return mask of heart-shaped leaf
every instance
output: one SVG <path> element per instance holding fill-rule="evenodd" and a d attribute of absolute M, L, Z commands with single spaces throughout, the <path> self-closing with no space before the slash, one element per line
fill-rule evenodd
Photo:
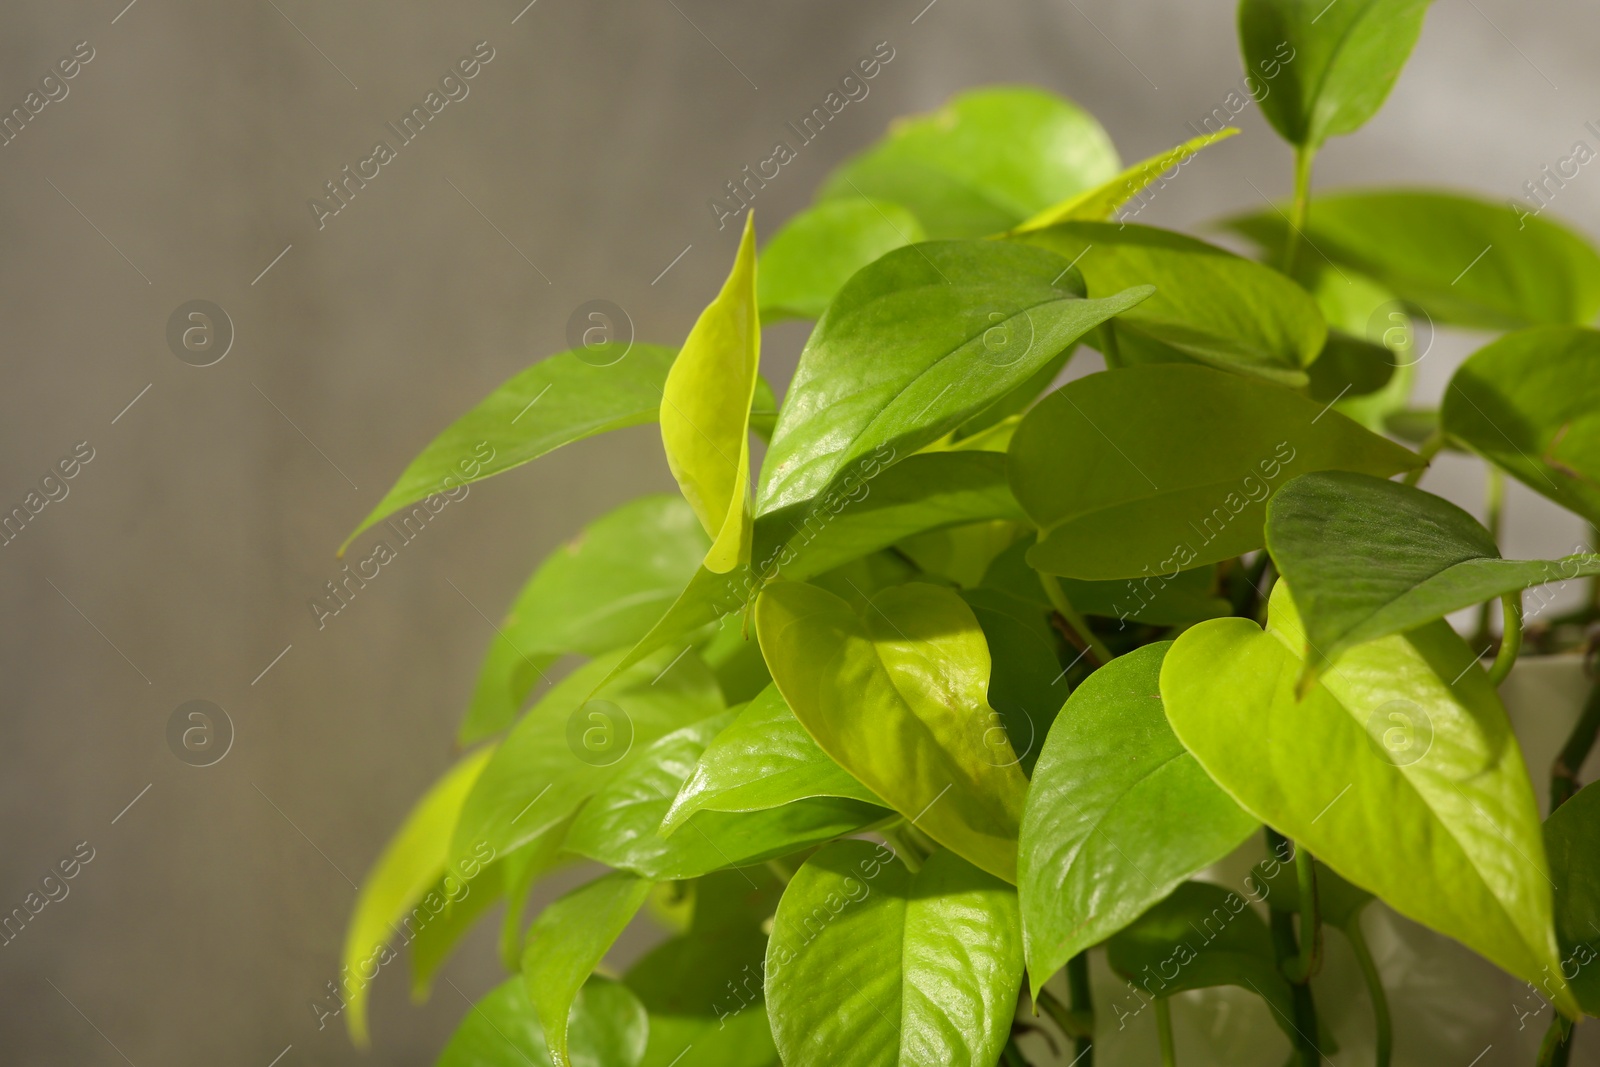
<path fill-rule="evenodd" d="M 1241 0 L 1238 15 L 1241 50 L 1250 88 L 1268 121 L 1290 144 L 1315 150 L 1328 138 L 1352 133 L 1372 117 L 1383 104 L 1418 39 L 1430 0 L 1343 0 L 1337 3 L 1315 0 Z"/>
<path fill-rule="evenodd" d="M 882 801 L 822 751 L 793 714 L 775 685 L 768 685 L 726 728 L 712 738 L 678 791 L 660 825 L 663 833 L 674 833 L 696 812 L 747 812 L 767 810 L 812 797 L 846 798 L 877 805 Z"/>
<path fill-rule="evenodd" d="M 1266 543 L 1280 574 L 1292 585 L 1305 633 L 1305 680 L 1317 675 L 1354 645 L 1415 628 L 1464 608 L 1538 584 L 1600 574 L 1600 555 L 1582 554 L 1551 561 L 1504 561 L 1491 535 L 1461 508 L 1419 489 L 1361 474 L 1327 471 L 1294 478 L 1267 504 Z"/>
<path fill-rule="evenodd" d="M 1545 324 L 1589 324 L 1600 314 L 1600 256 L 1585 239 L 1556 221 L 1506 209 L 1505 202 L 1491 202 L 1448 193 L 1418 190 L 1363 191 L 1316 195 L 1303 233 L 1312 250 L 1304 258 L 1361 271 L 1439 323 L 1501 331 Z M 1276 210 L 1229 220 L 1225 224 L 1273 252 L 1284 247 L 1286 222 Z"/>
<path fill-rule="evenodd" d="M 474 695 L 458 739 L 466 744 L 508 727 L 542 672 L 565 653 L 596 656 L 636 642 L 662 617 L 694 574 L 710 543 L 689 507 L 679 496 L 651 495 L 627 503 L 588 525 L 578 536 L 552 553 L 531 577 L 498 627 L 481 667 Z"/>
<path fill-rule="evenodd" d="M 1504 709 L 1470 649 L 1442 620 L 1353 648 L 1297 702 L 1294 688 L 1305 638 L 1285 582 L 1273 589 L 1267 631 L 1244 619 L 1221 619 L 1199 624 L 1177 638 L 1161 670 L 1161 693 L 1173 731 L 1216 782 L 1253 815 L 1296 841 L 1350 882 L 1377 895 L 1402 914 L 1456 939 L 1514 975 L 1543 984 L 1560 964 L 1552 926 L 1551 890 L 1531 784 Z M 1563 1012 L 1575 1013 L 1572 993 L 1558 981 L 1551 997 Z"/>
<path fill-rule="evenodd" d="M 474 875 L 496 854 L 492 849 L 486 852 L 469 852 L 460 868 L 451 868 L 449 844 L 464 800 L 492 756 L 493 748 L 483 748 L 462 758 L 417 802 L 364 881 L 351 916 L 342 955 L 345 975 L 366 975 L 374 958 L 386 956 L 400 922 L 447 872 L 462 886 L 469 871 Z M 369 1044 L 366 1013 L 368 984 L 345 980 L 341 988 L 349 1034 L 359 1048 Z M 382 958 L 369 969 L 375 972 Z"/>
<path fill-rule="evenodd" d="M 1026 558 L 1037 569 L 1082 579 L 1152 578 L 1157 587 L 1181 571 L 1261 548 L 1264 502 L 1293 474 L 1322 469 L 1345 469 L 1386 476 L 1420 465 L 1418 456 L 1285 388 L 1198 366 L 1165 363 L 1094 374 L 1067 384 L 1037 405 L 1023 421 L 1011 443 L 1009 471 L 1014 496 L 1045 534 Z"/>
<path fill-rule="evenodd" d="M 986 701 L 991 662 L 983 634 L 970 609 L 954 591 L 918 582 L 882 590 L 858 612 L 850 603 L 818 587 L 779 580 L 765 587 L 756 605 L 757 632 L 775 682 L 797 718 L 827 754 L 929 836 L 988 872 L 1015 882 L 1017 828 L 1027 784 L 998 716 Z"/>
<path fill-rule="evenodd" d="M 465 1016 L 436 1063 L 436 1067 L 555 1067 L 539 1020 L 521 979 L 512 977 L 477 1002 Z M 567 1028 L 570 1067 L 634 1067 L 641 1064 L 647 1041 L 647 1015 L 637 998 L 623 985 L 596 977 L 583 986 L 573 1001 Z"/>
<path fill-rule="evenodd" d="M 661 432 L 668 464 L 683 493 L 713 543 L 705 559 L 706 568 L 716 573 L 726 573 L 749 558 L 751 523 L 749 487 L 749 420 L 758 375 L 760 332 L 756 301 L 756 264 L 754 214 L 749 212 L 733 268 L 716 298 L 701 313 L 667 375 L 660 403 Z"/>
<path fill-rule="evenodd" d="M 1228 985 L 1252 990 L 1266 1001 L 1277 1024 L 1295 1042 L 1293 992 L 1278 970 L 1271 935 L 1246 898 L 1221 886 L 1199 882 L 1185 882 L 1131 925 L 1112 936 L 1106 947 L 1111 968 L 1152 996 L 1163 998 L 1188 990 Z"/>
<path fill-rule="evenodd" d="M 1440 426 L 1453 438 L 1502 468 L 1531 488 L 1600 525 L 1600 331 L 1572 327 L 1531 328 L 1503 337 L 1476 352 L 1456 371 L 1445 394 Z"/>
<path fill-rule="evenodd" d="M 992 661 L 987 697 L 991 706 L 997 711 L 1024 774 L 1031 774 L 1046 736 L 1069 692 L 1061 657 L 1062 641 L 1049 624 L 1050 609 L 1000 590 L 979 585 L 960 592 L 983 631 Z"/>
<path fill-rule="evenodd" d="M 893 251 L 851 278 L 819 321 L 799 360 L 763 467 L 757 512 L 763 514 L 819 496 L 837 476 L 867 461 L 885 466 L 940 438 L 1020 384 L 1085 333 L 1149 295 L 1148 285 L 1099 300 L 1084 300 L 1080 281 L 1067 261 L 1046 250 L 990 241 L 924 243 Z"/>
<path fill-rule="evenodd" d="M 1006 230 L 1050 205 L 1115 177 L 1120 160 L 1104 130 L 1092 116 L 1068 101 L 1031 87 L 1008 86 L 978 89 L 955 96 L 936 113 L 896 120 L 886 138 L 833 171 L 818 194 L 819 200 L 859 197 L 881 198 L 908 207 L 932 238 L 980 237 Z"/>
<path fill-rule="evenodd" d="M 1159 671 L 1170 642 L 1144 646 L 1096 670 L 1069 698 L 1050 731 L 1033 774 L 1019 838 L 1018 887 L 1030 981 L 1035 992 L 1073 956 L 1121 930 L 1198 871 L 1224 858 L 1260 825 L 1216 786 L 1169 728 L 1159 693 Z"/>
<path fill-rule="evenodd" d="M 766 955 L 766 992 L 774 1039 L 786 1067 L 921 1067 L 932 1063 L 960 1067 L 990 1067 L 997 1061 L 1014 1016 L 1023 967 L 1015 891 L 946 850 L 938 851 L 914 874 L 885 846 L 852 839 L 829 845 L 808 860 L 792 879 L 779 903 Z"/>
<path fill-rule="evenodd" d="M 678 730 L 656 741 L 584 806 L 566 839 L 568 851 L 660 881 L 691 879 L 727 867 L 746 866 L 798 851 L 860 829 L 888 815 L 878 804 L 834 797 L 815 797 L 749 813 L 708 811 L 687 819 L 670 838 L 659 832 L 672 802 L 709 742 L 735 719 L 733 713 L 724 713 Z"/>
<path fill-rule="evenodd" d="M 1070 221 L 1101 221 L 1109 218 L 1121 207 L 1155 185 L 1158 190 L 1168 181 L 1174 180 L 1180 168 L 1188 163 L 1203 149 L 1240 132 L 1237 127 L 1227 127 L 1216 132 L 1203 134 L 1133 165 L 1114 177 L 1093 188 L 1077 194 L 1036 214 L 1008 232 L 1009 237 Z"/>
<path fill-rule="evenodd" d="M 962 452 L 917 453 L 869 478 L 849 475 L 833 490 L 812 501 L 764 516 L 756 531 L 756 558 L 759 572 L 802 580 L 889 546 L 909 536 L 936 529 L 991 519 L 1023 519 L 1007 481 L 1005 456 L 992 452 Z"/>
<path fill-rule="evenodd" d="M 1195 238 L 1152 227 L 1104 222 L 1069 222 L 1026 234 L 1021 240 L 1053 250 L 1078 266 L 1091 297 L 1104 297 L 1139 284 L 1155 284 L 1157 293 L 1119 316 L 1113 326 L 1114 344 L 1107 356 L 1112 365 L 1190 360 L 1298 387 L 1307 381 L 1305 370 L 1323 348 L 1327 327 L 1314 301 L 1299 287 L 1276 271 Z"/>
<path fill-rule="evenodd" d="M 575 349 L 549 357 L 514 376 L 434 439 L 403 473 L 383 499 L 341 546 L 341 554 L 357 536 L 394 512 L 427 499 L 458 499 L 466 492 L 459 487 L 504 472 L 569 443 L 604 432 L 655 421 L 675 349 L 655 345 L 610 343 L 590 348 Z M 424 510 L 416 519 L 424 526 L 432 515 Z"/>
<path fill-rule="evenodd" d="M 722 699 L 716 683 L 697 655 L 687 651 L 676 660 L 668 653 L 643 661 L 592 693 L 617 661 L 614 653 L 578 668 L 549 691 L 507 734 L 463 803 L 453 836 L 452 856 L 468 856 L 478 847 L 490 847 L 499 855 L 533 839 L 571 814 L 582 802 L 627 767 L 627 762 L 659 737 L 722 710 Z"/>
<path fill-rule="evenodd" d="M 787 318 L 818 318 L 851 275 L 893 249 L 927 239 L 921 225 L 907 208 L 887 201 L 856 198 L 827 201 L 816 205 L 791 218 L 770 240 L 760 255 L 758 289 L 760 313 L 763 321 L 772 322 Z"/>
<path fill-rule="evenodd" d="M 542 1027 L 552 1063 L 558 1067 L 571 1063 L 568 1054 L 569 1019 L 576 999 L 596 967 L 643 904 L 652 882 L 623 872 L 613 872 L 573 890 L 547 906 L 530 927 L 522 966 L 524 987 Z"/>
<path fill-rule="evenodd" d="M 1554 882 L 1555 928 L 1561 951 L 1561 974 L 1566 978 L 1586 1015 L 1600 1015 L 1600 785 L 1590 784 L 1557 808 L 1545 822 L 1543 834 Z"/>

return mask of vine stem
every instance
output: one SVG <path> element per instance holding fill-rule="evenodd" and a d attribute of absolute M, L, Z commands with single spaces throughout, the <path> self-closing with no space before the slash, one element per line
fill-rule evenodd
<path fill-rule="evenodd" d="M 1075 1055 L 1083 1067 L 1093 1067 L 1094 1054 L 1093 1049 L 1094 1014 L 1090 982 L 1087 951 L 1082 951 L 1068 961 L 1067 969 L 1070 999 L 1073 1013 L 1076 1017 L 1086 1022 L 1087 1034 L 1076 1038 L 1074 1044 Z"/>
<path fill-rule="evenodd" d="M 1079 1067 L 1092 1067 L 1093 1057 L 1093 1011 L 1081 1011 L 1076 1008 L 1077 1001 L 1074 997 L 1074 1008 L 1069 1008 L 1045 988 L 1040 988 L 1035 1006 L 1042 1009 L 1074 1043 L 1075 1064 Z"/>
<path fill-rule="evenodd" d="M 1286 978 L 1298 985 L 1304 985 L 1320 971 L 1323 952 L 1323 932 L 1320 914 L 1320 906 L 1313 855 L 1297 841 L 1295 845 L 1295 863 L 1299 895 L 1300 925 L 1298 951 L 1295 957 L 1285 962 L 1284 969 Z"/>
<path fill-rule="evenodd" d="M 1175 1067 L 1175 1052 L 1170 1011 L 1170 1002 L 1166 997 L 1155 1000 L 1155 1017 L 1158 1034 L 1162 1067 Z"/>
<path fill-rule="evenodd" d="M 1537 1060 L 1537 1067 L 1567 1067 L 1570 1058 L 1572 1023 L 1566 1017 L 1557 1013 L 1546 1033 L 1540 1047 Z"/>
<path fill-rule="evenodd" d="M 1041 584 L 1052 606 L 1086 647 L 1089 655 L 1097 661 L 1097 666 L 1106 664 L 1114 657 L 1107 647 L 1091 630 L 1083 616 L 1073 607 L 1065 595 L 1058 578 L 1054 575 L 1039 572 Z"/>
<path fill-rule="evenodd" d="M 1502 535 L 1505 486 L 1505 477 L 1494 465 L 1486 465 L 1485 526 L 1494 542 L 1498 544 Z M 1491 602 L 1485 601 L 1479 608 L 1478 623 L 1474 643 L 1480 651 L 1486 648 L 1491 640 L 1490 624 Z"/>
<path fill-rule="evenodd" d="M 1309 983 L 1296 983 L 1291 985 L 1293 997 L 1296 1061 L 1304 1067 L 1313 1067 L 1320 1063 L 1321 1057 L 1314 1041 L 1320 1027 Z M 1275 954 L 1281 972 L 1287 973 L 1287 967 L 1299 954 L 1298 943 L 1294 927 L 1293 913 L 1273 907 L 1269 901 L 1270 930 Z M 1286 856 L 1284 847 L 1288 840 L 1269 827 L 1264 827 L 1264 833 L 1269 852 L 1280 859 Z"/>
<path fill-rule="evenodd" d="M 1522 646 L 1523 630 L 1523 609 L 1521 592 L 1503 594 L 1500 599 L 1502 607 L 1502 637 L 1496 658 L 1488 673 L 1491 683 L 1497 687 L 1504 682 L 1514 666 Z"/>
<path fill-rule="evenodd" d="M 1382 981 L 1360 926 L 1360 917 L 1358 913 L 1349 923 L 1344 932 L 1353 949 L 1372 1003 L 1376 1035 L 1376 1067 L 1389 1067 L 1392 1055 L 1392 1023 L 1388 1002 Z"/>
<path fill-rule="evenodd" d="M 1282 266 L 1283 273 L 1292 277 L 1296 266 L 1309 211 L 1311 175 L 1315 149 L 1309 146 L 1297 146 L 1295 153 L 1294 188 Z"/>

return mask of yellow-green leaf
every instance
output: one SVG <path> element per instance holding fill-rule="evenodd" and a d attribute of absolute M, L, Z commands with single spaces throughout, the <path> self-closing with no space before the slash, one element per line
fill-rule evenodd
<path fill-rule="evenodd" d="M 750 539 L 749 414 L 756 387 L 759 358 L 759 317 L 757 312 L 754 213 L 749 214 L 733 268 L 717 298 L 702 312 L 667 375 L 659 417 L 668 464 L 684 495 L 714 543 L 706 558 L 707 569 L 724 574 L 748 559 Z"/>

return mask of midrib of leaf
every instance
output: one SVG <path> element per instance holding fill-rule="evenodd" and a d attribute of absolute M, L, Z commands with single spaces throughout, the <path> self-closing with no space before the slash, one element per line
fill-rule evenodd
<path fill-rule="evenodd" d="M 1320 100 L 1327 81 L 1335 65 L 1335 61 L 1342 52 L 1356 28 L 1367 18 L 1375 5 L 1376 0 L 1368 0 L 1357 16 L 1353 18 L 1330 52 L 1328 61 L 1316 86 L 1316 94 L 1313 100 Z M 1307 116 L 1308 126 L 1315 121 L 1315 114 Z M 1313 132 L 1308 128 L 1308 134 Z"/>

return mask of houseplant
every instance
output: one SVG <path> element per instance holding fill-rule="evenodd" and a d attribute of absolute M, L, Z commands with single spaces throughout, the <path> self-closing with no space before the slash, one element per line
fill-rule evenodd
<path fill-rule="evenodd" d="M 365 1042 L 367 986 L 405 944 L 419 991 L 485 907 L 506 899 L 501 948 L 512 977 L 466 1013 L 440 1064 L 1005 1064 L 1093 1061 L 1095 1039 L 1151 1009 L 1164 1063 L 1177 1061 L 1170 997 L 1230 985 L 1262 1001 L 1293 1063 L 1315 1064 L 1334 1048 L 1316 983 L 1327 944 L 1343 938 L 1361 965 L 1378 1064 L 1390 1062 L 1394 1028 L 1361 923 L 1372 900 L 1455 940 L 1527 984 L 1546 1035 L 1539 1062 L 1566 1063 L 1576 1018 L 1600 1010 L 1600 792 L 1576 779 L 1600 721 L 1592 692 L 1554 770 L 1527 767 L 1495 690 L 1523 650 L 1523 591 L 1600 575 L 1600 555 L 1508 562 L 1489 527 L 1416 484 L 1443 448 L 1470 453 L 1593 523 L 1600 515 L 1600 262 L 1588 243 L 1549 217 L 1456 194 L 1410 189 L 1310 194 L 1313 160 L 1327 139 L 1357 130 L 1382 104 L 1420 32 L 1426 2 L 1242 0 L 1239 17 L 1245 85 L 1189 143 L 1124 170 L 1099 124 L 1071 103 L 1028 88 L 979 89 L 906 123 L 832 174 L 815 205 L 781 227 L 758 256 L 751 212 L 727 280 L 679 349 L 604 340 L 544 359 L 512 379 L 428 445 L 359 529 L 594 433 L 657 420 L 679 496 L 646 496 L 600 518 L 535 570 L 490 647 L 459 738 L 469 751 L 419 802 L 364 883 L 346 942 L 344 971 L 329 1007 Z M 1259 260 L 1127 219 L 1204 150 L 1251 99 L 1294 150 L 1293 201 L 1222 225 L 1261 250 Z M 1409 406 L 1419 319 L 1496 334 L 1460 368 L 1436 412 Z M 780 410 L 759 371 L 760 324 L 789 316 L 817 320 Z M 620 976 L 595 973 L 614 940 L 645 909 L 672 934 Z M 523 922 L 523 903 L 540 877 L 575 859 L 610 867 Z M 1530 628 L 1530 651 L 1576 649 L 1598 611 L 1589 606 Z M 1254 842 L 1259 862 L 1236 883 L 1195 877 Z M 1122 979 L 1113 1001 L 1091 996 L 1090 955 Z M 558 658 L 587 660 L 522 709 Z M 1464 639 L 1443 618 L 1481 604 L 1479 630 Z M 1529 774 L 1550 775 L 1554 815 L 1538 811 Z M 1107 368 L 1052 388 L 1074 356 Z"/>

